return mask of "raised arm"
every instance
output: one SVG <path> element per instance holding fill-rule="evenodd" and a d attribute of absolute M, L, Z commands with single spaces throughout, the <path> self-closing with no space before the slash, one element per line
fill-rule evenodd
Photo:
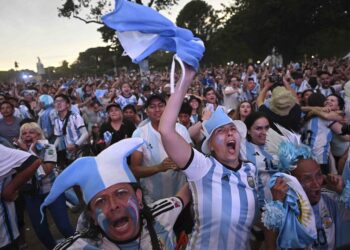
<path fill-rule="evenodd" d="M 195 71 L 190 68 L 186 66 L 185 69 L 185 76 L 184 81 L 180 84 L 178 82 L 175 91 L 169 99 L 160 121 L 159 130 L 162 138 L 162 142 L 165 149 L 169 157 L 181 168 L 185 167 L 189 160 L 191 156 L 191 146 L 176 132 L 175 127 L 176 122 L 179 111 L 185 95 L 195 75 Z"/>
<path fill-rule="evenodd" d="M 180 197 L 183 202 L 184 207 L 191 201 L 192 197 L 191 191 L 190 191 L 188 183 L 186 183 L 178 192 L 176 195 L 178 197 Z"/>
<path fill-rule="evenodd" d="M 267 93 L 272 86 L 273 84 L 268 81 L 270 80 L 266 79 L 264 82 L 264 86 L 263 87 L 260 91 L 256 101 L 257 106 L 259 107 L 263 105 L 266 97 Z"/>

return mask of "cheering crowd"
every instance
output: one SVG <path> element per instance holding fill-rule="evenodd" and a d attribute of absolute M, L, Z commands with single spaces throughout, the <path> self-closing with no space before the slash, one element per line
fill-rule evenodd
<path fill-rule="evenodd" d="M 332 58 L 323 60 L 315 59 L 301 63 L 292 62 L 284 66 L 232 64 L 201 68 L 197 73 L 189 67 L 174 76 L 179 81 L 171 95 L 170 77 L 167 71 L 154 71 L 142 74 L 122 67 L 114 77 L 80 77 L 47 81 L 4 83 L 0 84 L 0 189 L 1 193 L 0 214 L 0 249 L 28 249 L 22 237 L 24 225 L 23 212 L 27 212 L 36 235 L 46 249 L 70 249 L 207 249 L 250 249 L 251 243 L 257 249 L 295 248 L 310 249 L 334 249 L 349 246 L 350 242 L 347 232 L 350 227 L 350 159 L 349 155 L 350 137 L 350 61 Z M 50 231 L 46 214 L 48 210 L 64 239 L 58 246 Z M 69 219 L 67 203 L 73 212 L 81 213 L 77 225 L 72 225 Z"/>

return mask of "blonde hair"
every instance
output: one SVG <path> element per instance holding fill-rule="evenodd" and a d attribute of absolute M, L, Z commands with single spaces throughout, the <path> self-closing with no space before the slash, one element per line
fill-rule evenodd
<path fill-rule="evenodd" d="M 35 130 L 39 136 L 39 139 L 45 139 L 44 135 L 42 130 L 38 124 L 34 122 L 30 122 L 28 123 L 24 123 L 20 128 L 20 132 L 19 136 L 20 140 L 21 140 L 23 133 L 26 130 Z"/>

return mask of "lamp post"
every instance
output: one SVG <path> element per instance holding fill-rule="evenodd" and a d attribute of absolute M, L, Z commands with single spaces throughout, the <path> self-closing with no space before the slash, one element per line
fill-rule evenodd
<path fill-rule="evenodd" d="M 116 53 L 116 49 L 117 47 L 112 45 L 110 46 L 109 47 L 109 53 L 110 51 L 112 55 L 113 67 L 114 76 L 118 75 L 117 74 L 117 68 L 116 61 L 117 63 L 116 59 L 117 61 Z"/>

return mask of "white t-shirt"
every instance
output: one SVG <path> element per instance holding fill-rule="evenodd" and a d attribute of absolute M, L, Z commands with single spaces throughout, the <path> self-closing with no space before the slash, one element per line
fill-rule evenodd
<path fill-rule="evenodd" d="M 31 155 L 30 153 L 19 150 L 9 148 L 4 146 L 0 144 L 0 180 L 11 174 L 15 172 L 15 168 L 16 168 L 20 167 L 23 162 L 28 159 Z"/>
<path fill-rule="evenodd" d="M 140 182 L 143 189 L 146 202 L 150 203 L 163 198 L 174 196 L 181 187 L 185 184 L 186 180 L 184 174 L 180 171 L 167 170 L 169 171 L 159 173 L 145 178 L 141 178 Z M 150 121 L 143 126 L 136 129 L 131 137 L 141 137 L 147 142 L 137 149 L 137 150 L 143 154 L 143 159 L 141 164 L 146 167 L 149 166 L 153 166 L 161 163 L 164 159 L 168 157 L 162 144 L 160 133 L 154 129 Z M 176 130 L 189 144 L 192 142 L 189 134 L 187 130 L 183 125 L 176 123 Z"/>
<path fill-rule="evenodd" d="M 232 109 L 236 110 L 239 104 L 239 97 L 242 92 L 242 90 L 240 89 L 236 89 L 237 91 L 236 93 L 230 94 L 225 94 L 225 91 L 230 91 L 234 90 L 233 87 L 229 86 L 227 86 L 224 90 L 223 96 L 224 98 L 224 104 L 226 112 L 227 112 Z"/>

